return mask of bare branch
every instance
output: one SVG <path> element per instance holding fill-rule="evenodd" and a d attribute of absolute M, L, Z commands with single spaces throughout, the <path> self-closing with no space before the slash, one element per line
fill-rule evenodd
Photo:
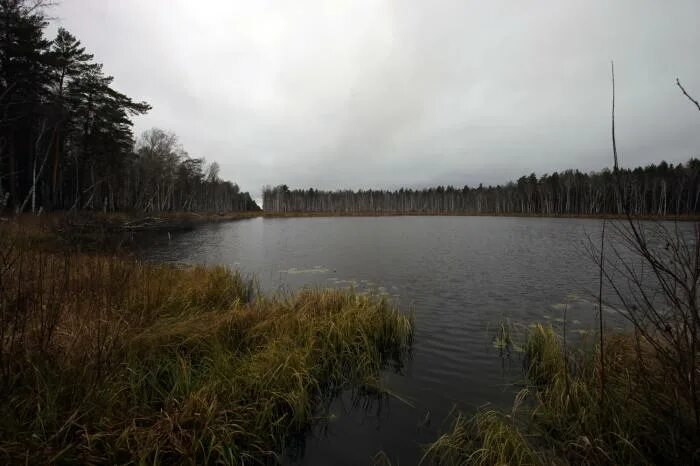
<path fill-rule="evenodd" d="M 617 174 L 618 170 L 618 157 L 616 145 L 615 124 L 615 83 L 614 62 L 611 61 L 612 90 L 612 141 L 614 160 L 614 173 Z"/>
<path fill-rule="evenodd" d="M 685 89 L 680 82 L 678 78 L 677 77 L 676 82 L 677 86 L 680 88 L 683 93 L 690 101 L 696 105 L 699 111 L 700 111 L 700 103 L 691 96 L 688 93 Z"/>

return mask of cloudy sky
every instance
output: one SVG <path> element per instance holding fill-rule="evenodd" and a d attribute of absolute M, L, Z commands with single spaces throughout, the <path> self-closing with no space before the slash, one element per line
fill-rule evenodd
<path fill-rule="evenodd" d="M 610 60 L 616 61 L 618 143 L 623 164 L 629 166 L 665 160 L 679 162 L 700 154 L 700 113 L 682 95 L 674 83 L 677 76 L 691 93 L 700 98 L 700 1 L 594 0 L 577 1 L 307 0 L 254 1 L 128 0 L 113 1 L 61 0 L 51 13 L 56 19 L 52 28 L 62 25 L 78 37 L 115 78 L 115 87 L 133 97 L 151 103 L 154 110 L 134 122 L 137 133 L 154 126 L 176 132 L 189 154 L 220 162 L 222 176 L 235 181 L 258 198 L 261 186 L 285 183 L 292 187 L 351 188 L 502 183 L 533 171 L 539 174 L 568 168 L 597 169 L 610 165 Z"/>

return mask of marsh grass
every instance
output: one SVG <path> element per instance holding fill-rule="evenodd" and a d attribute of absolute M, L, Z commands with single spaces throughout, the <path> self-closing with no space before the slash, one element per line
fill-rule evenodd
<path fill-rule="evenodd" d="M 539 457 L 529 445 L 520 430 L 515 427 L 511 419 L 507 416 L 494 410 L 482 410 L 472 417 L 468 418 L 462 414 L 457 414 L 450 431 L 444 434 L 428 447 L 420 463 L 426 463 L 456 465 L 460 464 L 497 465 L 503 464 L 532 465 L 541 464 Z"/>
<path fill-rule="evenodd" d="M 14 235 L 0 236 L 0 455 L 2 463 L 205 463 L 246 464 L 278 461 L 289 438 L 307 429 L 323 412 L 323 408 L 339 390 L 380 390 L 379 371 L 388 364 L 399 368 L 411 347 L 412 320 L 383 299 L 339 290 L 308 290 L 286 296 L 270 298 L 258 295 L 252 282 L 226 268 L 182 267 L 145 264 L 129 258 L 49 253 Z"/>
<path fill-rule="evenodd" d="M 605 397 L 600 397 L 600 361 L 595 339 L 583 340 L 565 352 L 562 338 L 549 326 L 538 325 L 530 330 L 525 345 L 525 363 L 527 386 L 518 394 L 511 413 L 483 409 L 471 417 L 457 415 L 450 430 L 426 448 L 423 463 L 440 464 L 530 464 L 696 464 L 700 459 L 700 451 L 692 439 L 697 435 L 690 410 L 678 410 L 678 390 L 667 379 L 653 348 L 635 335 L 621 334 L 607 336 L 605 357 L 606 371 Z"/>

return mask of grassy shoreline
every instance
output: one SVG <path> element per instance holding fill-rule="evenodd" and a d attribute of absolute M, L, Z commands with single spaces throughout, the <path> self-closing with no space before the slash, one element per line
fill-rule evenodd
<path fill-rule="evenodd" d="M 162 235 L 193 230 L 205 224 L 220 223 L 250 219 L 260 216 L 260 212 L 202 213 L 181 212 L 177 213 L 163 213 L 155 215 L 147 215 L 143 213 L 56 212 L 40 215 L 25 214 L 0 217 L 0 233 L 9 235 L 26 243 L 27 247 L 37 248 L 58 253 L 69 251 L 102 253 L 129 252 L 143 235 Z"/>
<path fill-rule="evenodd" d="M 362 296 L 348 290 L 307 290 L 284 296 L 261 296 L 252 281 L 226 268 L 184 267 L 145 264 L 130 257 L 49 252 L 30 238 L 18 238 L 4 230 L 0 241 L 0 458 L 3 463 L 137 463 L 242 464 L 274 462 L 286 453 L 288 440 L 309 428 L 324 412 L 323 408 L 341 389 L 380 394 L 379 372 L 388 365 L 400 367 L 409 352 L 413 334 L 412 319 L 380 297 Z"/>
<path fill-rule="evenodd" d="M 27 214 L 15 215 L 4 217 L 0 216 L 0 225 L 13 223 L 25 227 L 71 227 L 77 229 L 98 230 L 110 233 L 148 231 L 168 231 L 172 232 L 192 229 L 204 224 L 226 222 L 254 218 L 261 216 L 261 211 L 250 211 L 248 212 L 230 212 L 226 213 L 206 212 L 172 212 L 152 214 L 148 214 L 141 212 L 118 212 L 112 213 L 90 212 L 55 212 L 38 215 Z"/>

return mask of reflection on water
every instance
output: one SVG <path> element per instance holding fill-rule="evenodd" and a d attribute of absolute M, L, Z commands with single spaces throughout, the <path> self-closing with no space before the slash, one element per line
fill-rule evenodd
<path fill-rule="evenodd" d="M 416 330 L 413 357 L 401 373 L 388 372 L 382 376 L 388 388 L 398 396 L 383 400 L 380 412 L 363 409 L 347 409 L 347 399 L 341 397 L 330 406 L 330 418 L 308 436 L 302 454 L 286 460 L 295 464 L 367 464 L 380 449 L 396 464 L 415 464 L 421 454 L 420 445 L 435 439 L 452 407 L 471 409 L 490 403 L 506 407 L 512 402 L 513 384 L 520 376 L 521 363 L 517 350 L 502 360 L 503 349 L 494 344 L 494 330 L 505 319 L 526 327 L 533 322 L 547 322 L 561 328 L 565 311 L 569 335 L 580 335 L 595 327 L 598 271 L 586 252 L 587 234 L 599 235 L 600 222 L 595 220 L 464 217 L 423 217 L 337 218 L 253 219 L 223 224 L 215 224 L 150 243 L 141 253 L 147 260 L 231 265 L 257 277 L 263 291 L 286 292 L 303 286 L 350 287 L 362 293 L 380 293 L 414 311 Z M 615 310 L 607 307 L 605 317 L 612 328 L 624 325 Z"/>

